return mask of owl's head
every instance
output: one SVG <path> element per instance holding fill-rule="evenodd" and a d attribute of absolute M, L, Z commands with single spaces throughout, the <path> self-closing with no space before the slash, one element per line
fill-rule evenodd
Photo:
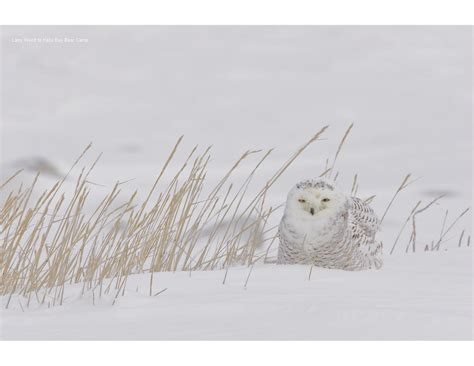
<path fill-rule="evenodd" d="M 286 204 L 286 210 L 293 215 L 297 215 L 299 219 L 308 220 L 318 220 L 324 218 L 331 217 L 340 213 L 345 213 L 348 208 L 348 199 L 343 193 L 335 189 L 334 185 L 324 180 L 309 180 L 298 183 L 291 191 L 288 196 Z"/>

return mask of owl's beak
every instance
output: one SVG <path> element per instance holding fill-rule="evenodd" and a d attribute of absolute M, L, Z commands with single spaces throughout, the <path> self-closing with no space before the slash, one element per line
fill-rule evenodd
<path fill-rule="evenodd" d="M 311 215 L 314 215 L 315 211 L 313 207 L 311 207 L 310 210 Z"/>

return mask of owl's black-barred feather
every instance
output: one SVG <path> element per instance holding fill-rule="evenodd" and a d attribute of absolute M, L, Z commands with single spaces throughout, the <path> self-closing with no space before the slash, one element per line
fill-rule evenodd
<path fill-rule="evenodd" d="M 363 230 L 365 235 L 369 237 L 374 237 L 378 229 L 379 225 L 379 221 L 372 208 L 359 198 L 355 197 L 351 197 L 351 205 L 350 212 L 353 218 L 352 222 L 357 229 Z"/>
<path fill-rule="evenodd" d="M 357 249 L 354 254 L 358 258 L 358 262 L 366 263 L 367 268 L 379 268 L 383 265 L 382 256 L 382 243 L 375 240 L 375 236 L 379 228 L 379 221 L 375 213 L 371 207 L 359 198 L 355 197 L 351 197 L 350 201 L 351 205 L 350 210 L 350 217 L 349 224 L 352 235 L 352 242 Z"/>

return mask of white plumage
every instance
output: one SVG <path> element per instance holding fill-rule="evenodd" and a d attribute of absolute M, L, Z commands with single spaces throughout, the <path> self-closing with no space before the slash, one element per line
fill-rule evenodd
<path fill-rule="evenodd" d="M 382 244 L 374 239 L 378 228 L 379 222 L 373 210 L 363 201 L 355 197 L 349 197 L 335 189 L 332 183 L 322 180 L 308 180 L 298 183 L 288 194 L 284 215 L 280 223 L 279 230 L 280 242 L 277 263 L 282 264 L 310 264 L 321 267 L 349 270 L 360 270 L 381 267 L 383 263 L 382 252 Z"/>

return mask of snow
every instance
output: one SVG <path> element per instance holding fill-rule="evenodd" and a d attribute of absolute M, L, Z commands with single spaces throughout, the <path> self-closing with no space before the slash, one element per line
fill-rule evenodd
<path fill-rule="evenodd" d="M 276 206 L 284 202 L 288 190 L 299 180 L 316 176 L 323 171 L 326 158 L 334 155 L 340 139 L 351 121 L 356 123 L 337 162 L 339 187 L 349 192 L 355 172 L 359 177 L 361 198 L 377 195 L 372 205 L 380 216 L 406 173 L 420 179 L 402 192 L 385 219 L 379 237 L 385 244 L 386 266 L 381 272 L 350 273 L 313 269 L 312 280 L 307 282 L 308 267 L 255 266 L 245 291 L 243 287 L 249 268 L 231 268 L 225 286 L 222 272 L 158 274 L 157 290 L 169 288 L 157 297 L 147 297 L 147 276 L 134 276 L 127 288 L 127 295 L 112 307 L 109 298 L 92 307 L 90 299 L 71 299 L 62 307 L 21 311 L 16 300 L 12 310 L 2 311 L 2 338 L 57 339 L 249 339 L 471 339 L 472 314 L 471 250 L 456 247 L 461 230 L 466 229 L 465 238 L 472 233 L 470 213 L 461 219 L 437 253 L 419 251 L 439 238 L 445 211 L 449 209 L 448 224 L 472 203 L 472 30 L 468 27 L 45 27 L 1 27 L 2 51 L 1 180 L 29 162 L 40 162 L 51 172 L 65 172 L 90 140 L 95 144 L 85 163 L 104 153 L 90 180 L 97 183 L 89 198 L 97 203 L 117 180 L 130 182 L 122 186 L 123 200 L 136 189 L 144 193 L 151 185 L 176 139 L 184 133 L 184 144 L 172 169 L 179 165 L 193 145 L 213 145 L 213 155 L 207 178 L 211 187 L 246 149 L 276 149 L 250 186 L 249 195 L 258 190 L 295 150 L 325 124 L 331 125 L 324 139 L 309 147 L 270 190 L 266 203 Z M 446 196 L 440 203 L 420 215 L 418 223 L 418 245 L 416 254 L 404 254 L 410 230 L 401 237 L 394 257 L 387 254 L 401 226 L 418 199 L 427 203 L 443 192 Z M 13 43 L 12 37 L 87 37 L 88 43 Z M 46 174 L 40 179 L 38 192 L 58 179 L 56 174 Z M 247 175 L 257 157 L 234 175 L 236 181 Z M 78 168 L 65 185 L 72 190 Z"/>
<path fill-rule="evenodd" d="M 254 266 L 245 288 L 249 270 L 246 266 L 231 268 L 223 285 L 225 271 L 158 273 L 154 279 L 154 293 L 167 289 L 156 296 L 149 296 L 149 275 L 135 275 L 129 279 L 126 293 L 111 306 L 115 294 L 98 299 L 97 293 L 93 306 L 91 292 L 80 298 L 80 286 L 69 286 L 66 291 L 66 304 L 59 307 L 22 310 L 16 298 L 11 301 L 11 310 L 2 310 L 2 339 L 109 340 L 390 340 L 471 340 L 472 313 L 472 272 L 471 249 L 460 249 L 445 252 L 423 252 L 389 257 L 385 267 L 379 271 L 350 272 L 313 268 L 309 279 L 310 267 L 301 265 L 288 266 L 266 265 Z"/>

